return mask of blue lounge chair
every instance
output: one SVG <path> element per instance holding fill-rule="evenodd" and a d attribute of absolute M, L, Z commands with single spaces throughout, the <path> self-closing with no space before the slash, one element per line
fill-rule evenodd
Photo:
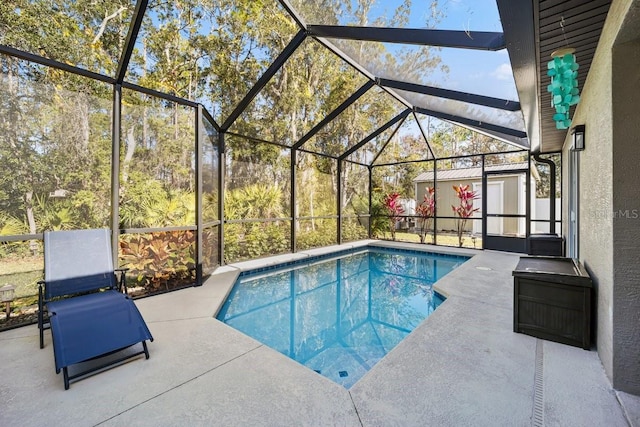
<path fill-rule="evenodd" d="M 63 370 L 65 390 L 71 381 L 143 353 L 148 360 L 149 356 L 146 340 L 153 341 L 153 337 L 133 301 L 125 294 L 124 271 L 119 282 L 113 264 L 109 229 L 93 229 L 86 230 L 44 232 L 44 254 L 45 280 L 40 283 L 38 324 L 40 332 L 40 348 L 44 347 L 44 329 L 51 328 L 56 370 L 56 374 Z M 142 342 L 142 350 L 117 357 L 106 358 L 108 362 L 70 376 L 68 368 L 73 365 L 113 354 Z M 48 321 L 44 316 L 45 308 L 48 314 Z"/>

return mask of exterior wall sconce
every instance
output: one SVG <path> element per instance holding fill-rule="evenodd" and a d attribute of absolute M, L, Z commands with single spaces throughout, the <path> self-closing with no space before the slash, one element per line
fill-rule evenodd
<path fill-rule="evenodd" d="M 5 314 L 6 312 L 6 319 L 9 319 L 11 307 L 10 306 L 11 302 L 15 299 L 15 287 L 7 284 L 0 289 L 0 301 L 6 304 Z"/>
<path fill-rule="evenodd" d="M 551 84 L 547 86 L 547 90 L 551 95 L 551 105 L 555 110 L 553 117 L 557 129 L 568 129 L 571 124 L 570 111 L 570 107 L 576 105 L 580 100 L 577 78 L 579 65 L 577 63 L 573 48 L 565 48 L 553 52 L 551 55 L 552 59 L 547 65 L 548 69 L 547 74 L 551 79 Z"/>
<path fill-rule="evenodd" d="M 571 149 L 573 151 L 581 151 L 585 149 L 585 125 L 578 125 L 573 127 L 571 131 L 573 143 Z"/>

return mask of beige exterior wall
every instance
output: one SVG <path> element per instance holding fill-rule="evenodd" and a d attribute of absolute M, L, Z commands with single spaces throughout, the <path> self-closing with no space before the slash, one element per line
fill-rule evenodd
<path fill-rule="evenodd" d="M 640 0 L 613 0 L 612 5 L 577 108 L 573 118 L 573 125 L 586 124 L 586 149 L 579 154 L 579 257 L 593 278 L 596 289 L 596 339 L 598 354 L 614 388 L 640 395 L 640 323 L 637 316 L 640 311 L 640 219 L 633 214 L 640 212 L 638 185 L 640 181 L 640 122 L 638 118 L 640 95 Z M 566 171 L 571 142 L 569 134 L 563 149 Z M 569 221 L 567 201 L 565 197 L 564 213 L 565 235 Z M 563 194 L 568 194 L 568 174 L 563 174 Z"/>
<path fill-rule="evenodd" d="M 438 181 L 436 189 L 437 216 L 453 216 L 452 204 L 456 206 L 460 203 L 452 187 L 455 185 L 469 185 L 469 189 L 473 190 L 474 182 L 480 189 L 482 181 L 479 177 L 474 179 L 462 180 Z M 518 176 L 512 175 L 502 175 L 489 178 L 489 182 L 503 182 L 503 214 L 518 214 L 519 199 Z M 518 232 L 518 218 L 503 218 L 503 233 L 516 235 Z M 423 201 L 427 186 L 433 186 L 433 183 L 425 182 L 416 183 L 416 205 L 418 205 Z M 451 230 L 456 230 L 456 220 L 452 219 L 437 219 L 437 229 L 446 231 Z M 477 228 L 481 231 L 481 219 L 469 220 L 466 225 L 465 230 L 470 233 L 473 231 L 473 225 L 474 221 L 478 222 Z M 498 213 L 498 211 L 489 207 L 489 213 Z M 478 213 L 478 218 L 481 218 L 480 213 Z M 480 200 L 477 205 L 481 206 Z"/>

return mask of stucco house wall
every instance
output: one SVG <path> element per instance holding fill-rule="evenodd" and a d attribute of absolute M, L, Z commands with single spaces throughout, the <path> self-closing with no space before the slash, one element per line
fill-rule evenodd
<path fill-rule="evenodd" d="M 596 343 L 599 356 L 615 389 L 640 395 L 640 323 L 638 319 L 640 307 L 640 202 L 638 187 L 640 180 L 640 122 L 638 118 L 640 95 L 640 0 L 613 0 L 599 44 L 573 118 L 573 125 L 585 124 L 585 150 L 579 153 L 579 256 L 594 280 L 596 291 Z M 571 138 L 569 132 L 563 147 L 566 170 L 570 152 Z M 566 236 L 569 221 L 566 197 L 563 209 Z M 568 194 L 568 174 L 563 174 L 563 194 Z"/>

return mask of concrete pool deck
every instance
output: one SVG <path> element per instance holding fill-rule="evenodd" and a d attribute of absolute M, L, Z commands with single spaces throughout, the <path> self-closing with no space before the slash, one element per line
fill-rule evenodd
<path fill-rule="evenodd" d="M 223 266 L 202 286 L 135 301 L 156 340 L 149 344 L 150 360 L 140 358 L 72 384 L 65 392 L 61 376 L 55 374 L 50 332 L 45 332 L 45 349 L 39 350 L 37 326 L 28 326 L 0 333 L 0 425 L 131 426 L 215 426 L 335 426 L 640 426 L 640 398 L 612 390 L 595 350 L 588 351 L 512 332 L 513 282 L 511 274 L 518 261 L 518 255 L 496 252 L 463 250 L 476 256 L 436 283 L 436 289 L 449 298 L 427 319 L 349 390 L 306 368 L 213 318 L 214 312 L 222 304 L 241 269 L 248 269 L 333 251 L 332 247 Z M 387 242 L 374 242 L 384 246 L 421 248 L 425 246 Z M 426 246 L 430 250 L 460 254 L 457 249 Z M 370 242 L 359 242 L 338 248 L 364 245 Z"/>

